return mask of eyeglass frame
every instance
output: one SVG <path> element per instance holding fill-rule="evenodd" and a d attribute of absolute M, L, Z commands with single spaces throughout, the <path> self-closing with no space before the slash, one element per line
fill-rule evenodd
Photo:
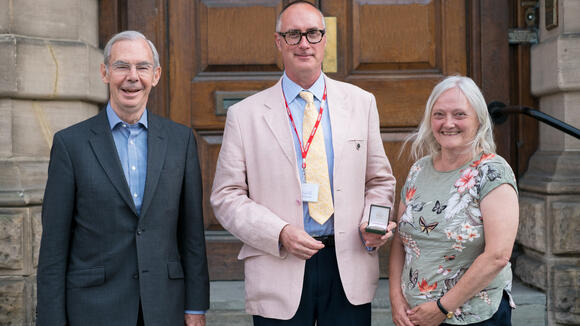
<path fill-rule="evenodd" d="M 140 62 L 136 64 L 132 64 L 122 61 L 117 61 L 107 66 L 108 69 L 110 67 L 112 72 L 116 74 L 123 75 L 127 75 L 131 73 L 134 66 L 137 74 L 142 75 L 148 75 L 154 73 L 155 67 L 153 63 L 147 62 Z"/>
<path fill-rule="evenodd" d="M 311 29 L 305 32 L 302 32 L 298 30 L 292 30 L 285 32 L 277 32 L 284 40 L 287 45 L 291 45 L 291 46 L 300 44 L 301 41 L 303 37 L 305 37 L 308 43 L 311 44 L 317 44 L 321 42 L 327 30 L 323 29 Z M 286 39 L 286 35 L 290 33 L 296 33 L 300 34 L 300 38 L 299 38 L 297 43 L 293 44 L 288 43 L 288 40 Z M 318 42 L 314 42 L 310 41 L 308 37 L 308 33 L 313 32 L 315 31 L 319 32 L 322 34 L 320 39 Z"/>

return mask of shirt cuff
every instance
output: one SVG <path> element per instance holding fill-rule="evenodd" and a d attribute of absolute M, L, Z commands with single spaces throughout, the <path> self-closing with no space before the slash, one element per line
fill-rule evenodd
<path fill-rule="evenodd" d="M 185 310 L 186 315 L 187 314 L 190 314 L 201 315 L 206 313 L 206 310 Z"/>
<path fill-rule="evenodd" d="M 375 248 L 377 247 L 371 247 L 365 246 L 365 247 L 368 252 L 372 252 L 377 249 Z M 364 239 L 362 235 L 362 233 L 359 229 L 359 236 L 363 245 L 365 244 Z"/>

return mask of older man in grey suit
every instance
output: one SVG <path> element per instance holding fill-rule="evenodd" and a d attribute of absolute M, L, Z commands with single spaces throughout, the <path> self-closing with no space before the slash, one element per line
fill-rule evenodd
<path fill-rule="evenodd" d="M 59 132 L 54 137 L 42 214 L 43 232 L 39 257 L 37 325 L 108 325 L 184 325 L 205 325 L 204 311 L 209 307 L 209 287 L 203 228 L 200 173 L 195 139 L 191 129 L 147 112 L 146 105 L 150 91 L 159 81 L 161 70 L 155 46 L 139 32 L 127 31 L 114 36 L 105 47 L 105 61 L 101 68 L 102 80 L 109 85 L 110 97 L 107 108 L 94 117 Z"/>

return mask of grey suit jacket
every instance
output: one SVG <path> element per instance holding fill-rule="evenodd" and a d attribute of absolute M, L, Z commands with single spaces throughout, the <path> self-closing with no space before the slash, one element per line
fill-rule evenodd
<path fill-rule="evenodd" d="M 147 172 L 141 215 L 138 217 L 118 156 L 106 115 L 106 110 L 102 110 L 98 115 L 55 134 L 52 148 L 42 214 L 43 232 L 40 249 L 37 282 L 37 325 L 116 325 L 123 326 L 136 324 L 140 300 L 146 325 L 183 325 L 184 310 L 206 310 L 209 306 L 209 287 L 202 210 L 201 180 L 195 138 L 190 128 L 149 113 Z"/>

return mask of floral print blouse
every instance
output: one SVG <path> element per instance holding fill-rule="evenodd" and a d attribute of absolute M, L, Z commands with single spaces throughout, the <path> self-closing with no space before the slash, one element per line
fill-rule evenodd
<path fill-rule="evenodd" d="M 489 192 L 502 184 L 508 183 L 518 192 L 513 172 L 507 162 L 501 157 L 495 154 L 479 154 L 476 159 L 453 171 L 439 172 L 434 169 L 431 156 L 424 157 L 416 162 L 411 168 L 401 193 L 401 200 L 407 206 L 399 221 L 399 234 L 406 253 L 401 286 L 406 299 L 411 307 L 440 298 L 454 286 L 478 256 L 483 252 L 485 244 L 483 223 L 479 203 Z M 483 321 L 490 318 L 497 311 L 504 290 L 510 295 L 510 306 L 515 307 L 511 298 L 511 284 L 512 280 L 511 265 L 508 263 L 489 285 L 454 312 L 454 317 L 444 323 L 461 325 Z"/>

